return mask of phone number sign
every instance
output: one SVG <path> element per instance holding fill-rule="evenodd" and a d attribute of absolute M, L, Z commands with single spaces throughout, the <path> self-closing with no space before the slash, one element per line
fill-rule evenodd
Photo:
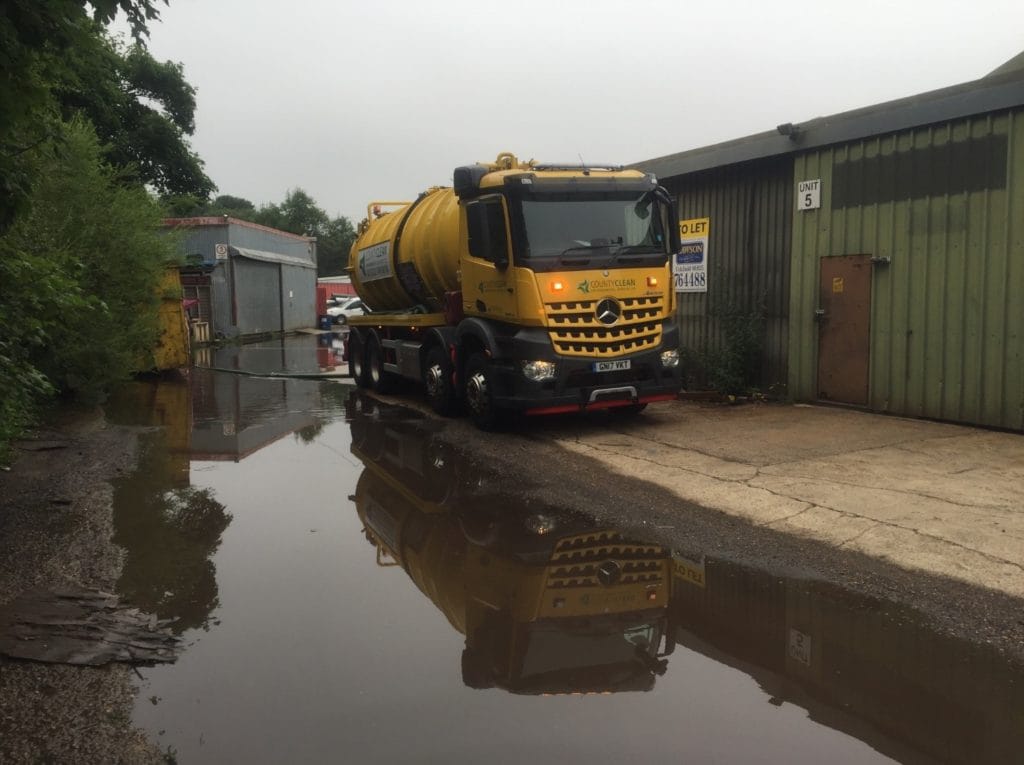
<path fill-rule="evenodd" d="M 673 276 L 676 292 L 707 292 L 708 275 L 707 271 L 708 245 L 710 226 L 710 218 L 698 218 L 679 221 L 681 249 L 675 254 L 673 261 Z"/>

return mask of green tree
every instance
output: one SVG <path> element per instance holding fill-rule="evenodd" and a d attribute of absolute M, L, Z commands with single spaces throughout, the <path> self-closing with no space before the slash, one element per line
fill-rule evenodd
<path fill-rule="evenodd" d="M 90 119 L 104 145 L 107 161 L 130 172 L 124 178 L 145 184 L 160 194 L 169 197 L 188 195 L 200 200 L 206 200 L 216 187 L 203 170 L 203 162 L 190 148 L 186 137 L 195 133 L 195 90 L 185 79 L 182 65 L 171 61 L 157 62 L 140 44 L 126 47 L 106 36 L 97 28 L 96 33 L 65 54 L 68 75 L 53 89 L 65 118 L 81 112 Z"/>
<path fill-rule="evenodd" d="M 208 202 L 191 195 L 183 195 L 172 197 L 165 197 L 163 201 L 166 213 L 170 217 L 226 216 L 243 220 L 255 221 L 258 210 L 250 200 L 230 195 L 220 195 Z"/>
<path fill-rule="evenodd" d="M 245 220 L 254 220 L 256 213 L 256 207 L 249 199 L 228 195 L 219 195 L 208 205 L 203 213 L 205 215 L 224 215 Z"/>
<path fill-rule="evenodd" d="M 343 274 L 348 265 L 350 249 L 356 238 L 356 231 L 348 217 L 340 216 L 331 220 L 318 239 L 317 249 L 318 255 L 318 276 L 330 276 Z"/>
<path fill-rule="evenodd" d="M 0 231 L 11 223 L 26 203 L 31 192 L 31 153 L 60 133 L 58 108 L 53 93 L 55 85 L 74 79 L 68 67 L 65 53 L 81 48 L 91 48 L 97 29 L 89 19 L 106 26 L 120 10 L 127 16 L 137 40 L 145 38 L 150 20 L 158 18 L 157 2 L 152 0 L 5 0 L 0 17 Z"/>
<path fill-rule="evenodd" d="M 284 201 L 279 205 L 273 203 L 261 206 L 256 215 L 255 222 L 300 235 L 318 236 L 331 221 L 326 212 L 318 206 L 313 198 L 301 188 L 288 190 Z"/>
<path fill-rule="evenodd" d="M 282 204 L 268 204 L 260 207 L 253 220 L 261 224 L 293 233 L 317 237 L 318 275 L 322 276 L 342 274 L 347 265 L 349 248 L 356 238 L 356 232 L 351 222 L 344 215 L 332 219 L 307 192 L 299 187 L 288 191 Z"/>

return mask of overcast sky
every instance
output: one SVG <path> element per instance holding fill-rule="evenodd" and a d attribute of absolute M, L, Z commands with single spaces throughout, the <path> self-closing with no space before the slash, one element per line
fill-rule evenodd
<path fill-rule="evenodd" d="M 150 48 L 155 57 L 181 62 L 198 95 L 197 131 L 191 141 L 221 193 L 246 197 L 257 204 L 281 201 L 289 188 L 303 187 L 331 214 L 361 219 L 370 200 L 409 200 L 431 185 L 450 185 L 453 167 L 493 158 L 502 150 L 542 160 L 628 163 L 705 145 L 979 78 L 1024 49 L 1023 0 L 925 0 L 778 2 L 655 0 L 374 1 L 328 0 L 172 0 L 151 29 Z"/>

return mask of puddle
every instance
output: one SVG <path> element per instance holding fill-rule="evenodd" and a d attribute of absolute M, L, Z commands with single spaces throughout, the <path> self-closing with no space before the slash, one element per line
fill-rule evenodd
<path fill-rule="evenodd" d="M 275 338 L 253 343 L 227 345 L 220 347 L 204 347 L 196 350 L 195 364 L 198 368 L 237 372 L 252 375 L 286 376 L 301 377 L 347 377 L 347 363 L 344 358 L 343 343 L 347 330 L 341 329 L 335 332 L 312 334 L 303 334 Z"/>
<path fill-rule="evenodd" d="M 165 425 L 148 443 L 141 469 L 116 487 L 117 540 L 128 552 L 119 594 L 172 623 L 187 644 L 177 664 L 143 669 L 135 722 L 181 762 L 465 761 L 681 760 L 731 762 L 1013 761 L 1024 748 L 1024 677 L 988 650 L 936 635 L 911 613 L 814 582 L 782 578 L 735 563 L 682 557 L 657 543 L 516 495 L 514 483 L 476 464 L 435 437 L 445 423 L 355 395 L 333 382 L 268 380 L 197 370 L 188 385 L 139 385 L 119 416 Z"/>

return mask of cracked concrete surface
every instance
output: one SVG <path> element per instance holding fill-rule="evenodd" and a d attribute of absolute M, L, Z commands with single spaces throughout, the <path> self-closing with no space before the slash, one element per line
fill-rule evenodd
<path fill-rule="evenodd" d="M 610 430 L 549 433 L 564 448 L 600 461 L 610 470 L 658 484 L 686 501 L 744 518 L 750 522 L 870 555 L 906 568 L 950 577 L 1024 598 L 1024 436 L 825 407 L 766 405 L 732 407 L 673 403 L 650 407 L 643 416 Z"/>

